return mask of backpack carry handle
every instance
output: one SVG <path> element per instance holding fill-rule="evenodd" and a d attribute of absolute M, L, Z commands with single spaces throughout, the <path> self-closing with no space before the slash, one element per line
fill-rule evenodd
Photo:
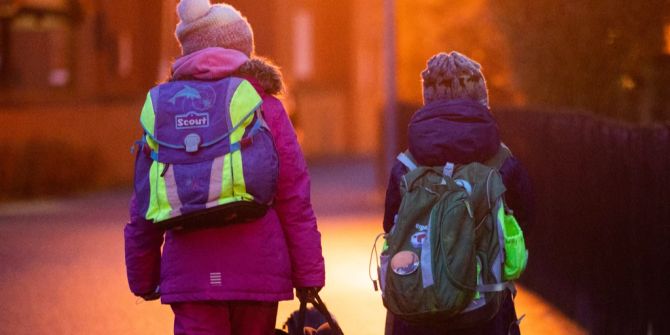
<path fill-rule="evenodd" d="M 342 330 L 332 317 L 315 288 L 309 288 L 305 290 L 296 290 L 298 298 L 300 301 L 300 305 L 298 317 L 298 330 L 304 333 L 305 319 L 307 308 L 307 303 L 311 303 L 317 311 L 319 311 L 326 319 L 334 335 L 344 335 Z"/>

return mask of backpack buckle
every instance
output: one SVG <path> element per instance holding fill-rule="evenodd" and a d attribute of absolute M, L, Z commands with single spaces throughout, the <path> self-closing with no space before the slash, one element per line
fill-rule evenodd
<path fill-rule="evenodd" d="M 185 137 L 184 142 L 186 152 L 191 153 L 197 152 L 198 151 L 201 140 L 200 136 L 198 134 L 192 133 Z"/>
<path fill-rule="evenodd" d="M 452 177 L 454 172 L 455 166 L 453 163 L 449 162 L 447 162 L 444 166 L 443 171 L 443 175 L 448 177 L 450 178 Z"/>

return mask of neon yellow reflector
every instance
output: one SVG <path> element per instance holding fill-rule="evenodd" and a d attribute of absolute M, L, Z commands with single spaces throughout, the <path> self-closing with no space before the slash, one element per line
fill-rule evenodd
<path fill-rule="evenodd" d="M 240 125 L 231 135 L 230 138 L 231 143 L 236 143 L 240 141 L 244 135 L 246 129 L 252 121 L 254 116 L 252 112 L 262 103 L 262 99 L 253 87 L 248 81 L 244 80 L 237 88 L 231 100 L 230 111 L 231 122 L 233 126 Z M 243 171 L 242 155 L 241 150 L 230 153 L 229 161 L 230 167 L 224 166 L 225 171 L 227 167 L 232 169 L 233 196 L 242 197 L 246 199 L 254 199 L 251 195 L 247 194 Z"/>
<path fill-rule="evenodd" d="M 148 145 L 154 152 L 158 152 L 159 151 L 159 147 L 158 143 L 153 140 L 149 135 L 146 135 L 145 138 Z"/>
<path fill-rule="evenodd" d="M 153 104 L 150 93 L 148 93 L 145 103 L 142 110 L 140 120 L 142 125 L 147 132 L 153 136 L 155 132 L 155 113 Z"/>
<path fill-rule="evenodd" d="M 248 81 L 243 80 L 234 93 L 231 102 L 230 108 L 231 122 L 233 126 L 239 124 L 245 116 L 248 116 L 249 112 L 253 111 L 261 104 L 262 100 L 261 98 L 253 87 Z M 249 115 L 247 123 L 253 118 Z"/>
<path fill-rule="evenodd" d="M 167 194 L 167 189 L 165 181 L 160 175 L 160 174 L 164 167 L 164 164 L 159 162 L 153 161 L 150 171 L 150 190 L 151 188 L 149 206 L 146 217 L 148 220 L 161 221 L 169 218 L 172 209 L 169 202 Z"/>
<path fill-rule="evenodd" d="M 221 171 L 222 173 L 222 183 L 221 194 L 219 200 L 219 204 L 226 204 L 225 199 L 232 198 L 233 194 L 233 178 L 232 173 L 231 156 L 229 152 L 222 158 L 223 162 L 223 166 Z"/>

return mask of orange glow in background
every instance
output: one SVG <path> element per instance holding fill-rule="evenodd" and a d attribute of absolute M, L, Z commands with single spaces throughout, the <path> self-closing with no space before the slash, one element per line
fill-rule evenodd
<path fill-rule="evenodd" d="M 477 61 L 482 65 L 489 89 L 491 104 L 518 104 L 524 101 L 523 95 L 514 87 L 509 62 L 509 52 L 505 38 L 497 27 L 486 0 L 464 0 L 448 1 L 426 0 L 419 1 L 399 0 L 397 4 L 398 46 L 398 86 L 399 100 L 408 102 L 422 103 L 420 73 L 425 68 L 427 60 L 433 55 L 440 52 L 458 51 Z"/>
<path fill-rule="evenodd" d="M 0 201 L 15 201 L 15 197 L 61 196 L 84 191 L 131 187 L 133 159 L 128 147 L 140 136 L 139 113 L 148 88 L 169 76 L 171 63 L 181 52 L 174 37 L 176 0 L 80 0 L 80 17 L 72 25 L 63 18 L 21 17 L 11 24 L 12 44 L 0 44 L 4 64 L 13 61 L 10 75 L 0 79 L 0 124 L 6 125 L 0 133 L 0 147 L 5 155 L 0 162 Z M 29 334 L 168 334 L 173 328 L 170 308 L 156 303 L 138 303 L 128 291 L 123 265 L 122 226 L 127 218 L 126 195 L 109 201 L 68 204 L 66 200 L 0 204 L 0 218 L 27 216 L 0 226 L 1 301 L 0 333 L 22 334 L 18 329 L 30 329 Z M 271 0 L 263 1 L 229 0 L 248 17 L 254 28 L 257 52 L 274 60 L 282 69 L 289 88 L 284 100 L 309 163 L 362 159 L 378 168 L 385 117 L 382 0 Z M 420 75 L 429 57 L 438 52 L 458 50 L 482 64 L 493 106 L 522 105 L 534 97 L 521 89 L 519 68 L 538 75 L 532 83 L 557 83 L 571 94 L 593 86 L 589 80 L 572 81 L 570 75 L 598 62 L 592 53 L 615 46 L 630 52 L 633 66 L 611 74 L 617 85 L 635 99 L 622 110 L 634 119 L 641 112 L 646 93 L 641 91 L 647 64 L 638 68 L 635 57 L 647 40 L 634 47 L 619 43 L 627 31 L 620 27 L 589 27 L 604 34 L 594 34 L 579 42 L 590 46 L 568 72 L 560 62 L 544 69 L 541 56 L 530 65 L 513 63 L 512 45 L 500 27 L 491 4 L 508 0 L 395 0 L 397 101 L 416 106 L 422 104 Z M 379 214 L 349 215 L 345 206 L 337 216 L 319 216 L 327 269 L 327 286 L 321 294 L 347 335 L 381 335 L 386 311 L 368 276 L 368 256 L 375 236 L 382 230 Z M 537 295 L 521 287 L 517 302 L 518 315 L 527 314 L 520 327 L 525 335 L 586 335 L 585 331 Z M 588 8 L 591 2 L 515 1 L 514 13 L 543 6 L 567 11 Z M 654 52 L 670 55 L 670 23 L 665 19 L 662 31 L 654 30 Z M 62 11 L 69 0 L 22 0 L 15 3 Z M 298 307 L 297 301 L 280 303 L 277 327 Z M 92 220 L 84 222 L 53 221 L 73 213 Z M 551 38 L 565 38 L 569 29 L 558 26 Z M 382 211 L 381 200 L 370 205 L 370 212 Z M 563 47 L 570 43 L 559 40 L 546 44 Z M 544 30 L 533 29 L 534 36 L 544 37 Z M 0 18 L 2 35 L 9 30 Z M 335 196 L 344 193 L 325 188 Z M 539 107 L 553 108 L 549 102 Z M 383 192 L 381 183 L 375 194 Z M 632 5 L 642 8 L 646 2 Z"/>

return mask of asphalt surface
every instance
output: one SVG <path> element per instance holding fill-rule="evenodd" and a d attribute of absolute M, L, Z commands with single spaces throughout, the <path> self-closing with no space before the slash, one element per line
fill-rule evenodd
<path fill-rule="evenodd" d="M 172 315 L 169 308 L 156 302 L 139 302 L 128 290 L 125 274 L 123 250 L 123 227 L 127 219 L 127 202 L 131 191 L 121 190 L 69 198 L 0 204 L 0 334 L 22 335 L 147 334 L 170 334 L 172 330 Z M 327 285 L 322 292 L 322 296 L 346 333 L 352 335 L 383 334 L 385 312 L 379 293 L 374 291 L 367 271 L 370 250 L 375 236 L 381 231 L 382 192 L 378 190 L 373 165 L 364 161 L 345 162 L 321 162 L 312 164 L 313 200 L 323 238 L 324 254 L 327 266 Z M 517 300 L 517 313 L 527 315 L 521 325 L 523 334 L 587 334 L 583 330 L 533 293 L 521 288 Z M 296 301 L 281 303 L 277 321 L 278 327 L 298 305 Z"/>

